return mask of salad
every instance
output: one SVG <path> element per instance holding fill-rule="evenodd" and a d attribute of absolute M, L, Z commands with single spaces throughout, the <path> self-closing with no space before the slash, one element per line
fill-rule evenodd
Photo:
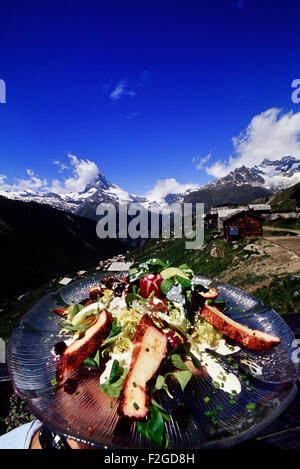
<path fill-rule="evenodd" d="M 159 404 L 157 397 L 159 392 L 165 392 L 169 399 L 173 399 L 172 389 L 175 385 L 185 392 L 194 375 L 207 374 L 214 386 L 224 392 L 232 399 L 241 392 L 241 383 L 236 374 L 226 370 L 214 358 L 211 351 L 224 356 L 230 356 L 244 347 L 264 353 L 281 342 L 279 338 L 257 330 L 253 330 L 231 319 L 226 313 L 226 301 L 219 300 L 217 288 L 207 288 L 196 281 L 192 270 L 185 264 L 174 267 L 169 263 L 153 258 L 133 265 L 126 276 L 105 275 L 99 284 L 89 289 L 88 297 L 79 303 L 52 310 L 61 316 L 60 321 L 62 340 L 55 345 L 53 352 L 58 361 L 56 376 L 52 384 L 64 386 L 65 392 L 74 393 L 74 382 L 71 377 L 73 371 L 83 365 L 101 368 L 98 391 L 110 396 L 112 404 L 116 401 L 119 416 L 136 422 L 137 431 L 147 438 L 163 447 L 168 445 L 164 424 L 171 419 L 170 413 Z M 248 409 L 256 407 L 250 403 Z M 71 337 L 64 337 L 71 332 Z"/>

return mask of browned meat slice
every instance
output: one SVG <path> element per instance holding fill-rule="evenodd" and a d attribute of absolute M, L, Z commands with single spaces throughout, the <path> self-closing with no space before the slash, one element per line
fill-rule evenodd
<path fill-rule="evenodd" d="M 69 307 L 64 307 L 60 308 L 52 308 L 51 311 L 55 313 L 60 315 L 61 316 L 67 317 L 68 315 L 68 313 Z"/>
<path fill-rule="evenodd" d="M 84 336 L 81 338 L 76 340 L 62 352 L 57 368 L 57 381 L 63 381 L 76 369 L 82 364 L 84 360 L 94 353 L 100 346 L 103 341 L 107 336 L 111 328 L 112 320 L 111 315 L 105 310 L 99 314 L 96 322 L 86 330 Z"/>
<path fill-rule="evenodd" d="M 125 379 L 121 396 L 118 411 L 120 415 L 137 420 L 142 419 L 148 414 L 148 396 L 146 390 L 146 385 L 159 368 L 162 360 L 165 356 L 167 351 L 167 337 L 161 330 L 157 328 L 151 319 L 145 314 L 142 318 L 136 330 L 134 341 L 134 346 L 129 373 Z"/>
<path fill-rule="evenodd" d="M 268 334 L 258 330 L 253 330 L 231 319 L 215 307 L 205 304 L 201 311 L 201 317 L 213 325 L 225 335 L 230 338 L 250 349 L 264 352 L 268 350 L 273 346 L 280 343 L 280 338 Z"/>

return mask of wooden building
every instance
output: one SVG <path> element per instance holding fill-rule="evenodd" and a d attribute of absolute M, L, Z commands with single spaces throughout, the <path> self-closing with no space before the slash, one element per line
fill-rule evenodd
<path fill-rule="evenodd" d="M 261 215 L 269 215 L 271 211 L 271 206 L 268 204 L 252 204 L 248 205 L 248 208 L 256 213 L 256 214 Z"/>
<path fill-rule="evenodd" d="M 214 229 L 216 229 L 218 224 L 218 217 L 217 213 L 207 213 L 205 216 L 204 220 L 204 224 L 205 228 Z"/>
<path fill-rule="evenodd" d="M 244 211 L 240 211 L 229 215 L 221 219 L 222 229 L 224 238 L 229 242 L 238 239 L 242 239 L 246 237 L 257 236 L 263 236 L 263 218 L 252 211 L 248 210 L 249 211 Z"/>

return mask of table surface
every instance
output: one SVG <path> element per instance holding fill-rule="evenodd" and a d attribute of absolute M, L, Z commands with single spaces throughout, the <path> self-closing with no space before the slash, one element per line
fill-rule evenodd
<path fill-rule="evenodd" d="M 235 446 L 234 448 L 259 448 L 282 449 L 300 449 L 300 382 L 298 379 L 297 385 L 298 391 L 295 397 L 288 407 L 282 413 L 278 418 L 266 427 L 254 438 L 243 442 Z M 283 317 L 293 332 L 296 338 L 300 338 L 300 314 L 290 314 Z M 7 368 L 5 364 L 0 364 L 0 384 L 9 381 L 9 376 Z"/>

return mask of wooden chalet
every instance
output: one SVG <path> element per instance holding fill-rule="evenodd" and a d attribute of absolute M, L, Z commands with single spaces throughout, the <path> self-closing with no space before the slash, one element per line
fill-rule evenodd
<path fill-rule="evenodd" d="M 256 214 L 261 215 L 269 215 L 271 211 L 271 206 L 268 204 L 252 204 L 248 205 L 249 210 L 254 211 Z"/>
<path fill-rule="evenodd" d="M 216 229 L 218 224 L 218 214 L 216 213 L 207 213 L 205 216 L 204 221 L 204 225 L 206 228 L 213 229 L 213 228 Z"/>
<path fill-rule="evenodd" d="M 227 216 L 219 220 L 222 227 L 223 236 L 228 242 L 239 239 L 242 239 L 246 237 L 259 236 L 263 236 L 263 218 L 250 210 L 244 210 L 242 211 L 238 211 Z"/>

